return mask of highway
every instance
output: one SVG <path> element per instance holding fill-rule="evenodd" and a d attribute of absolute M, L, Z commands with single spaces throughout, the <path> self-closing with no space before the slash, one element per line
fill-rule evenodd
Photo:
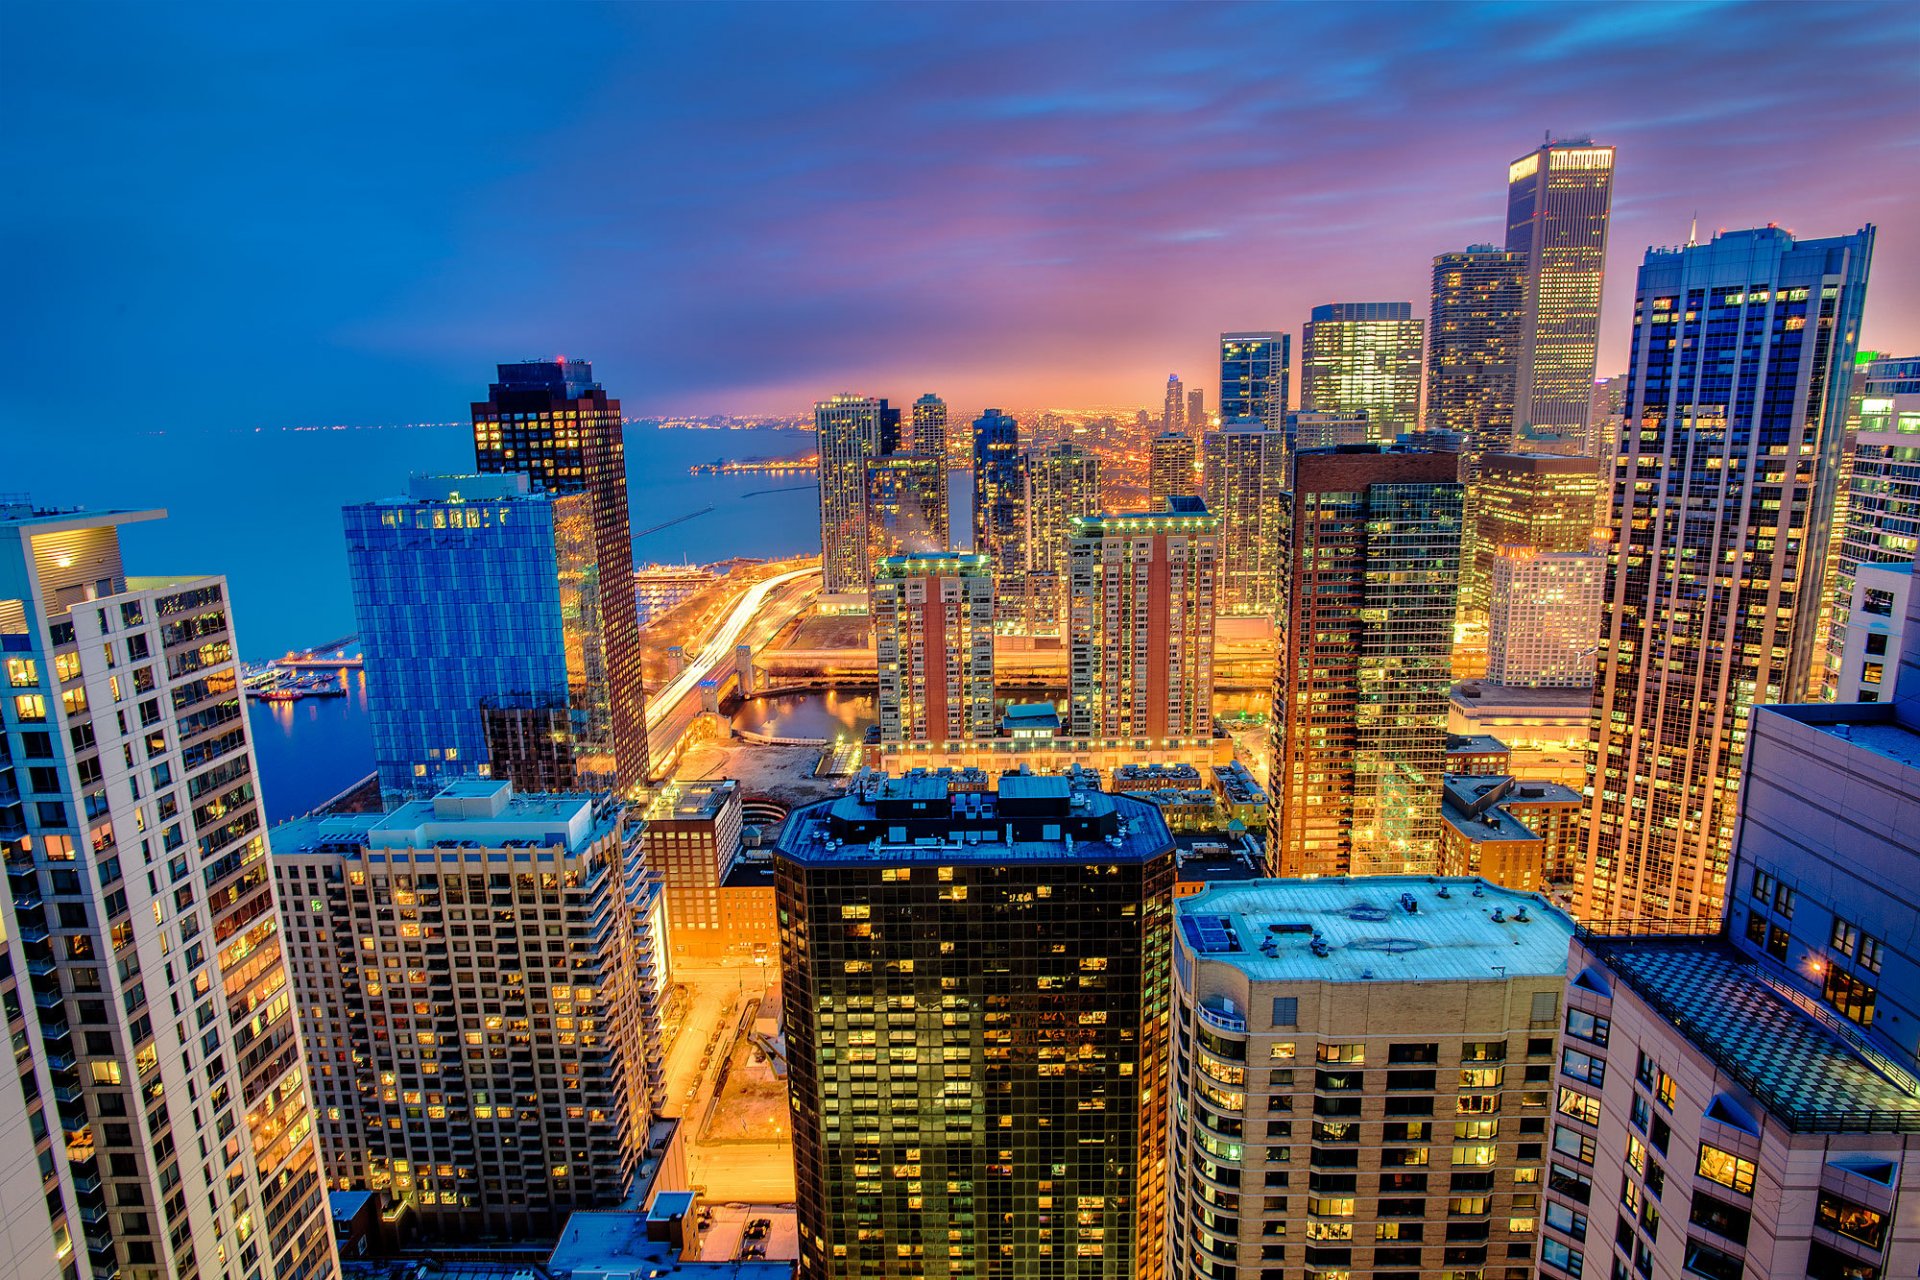
<path fill-rule="evenodd" d="M 669 759 L 681 736 L 700 712 L 699 686 L 702 681 L 733 663 L 736 645 L 744 641 L 755 645 L 767 639 L 816 589 L 821 570 L 816 566 L 779 574 L 746 590 L 701 650 L 680 673 L 656 689 L 648 691 L 647 717 L 652 758 L 657 761 Z M 783 602 L 795 607 L 770 615 L 767 604 L 782 596 L 794 597 Z M 789 590 L 808 578 L 816 579 L 816 585 L 803 593 Z"/>

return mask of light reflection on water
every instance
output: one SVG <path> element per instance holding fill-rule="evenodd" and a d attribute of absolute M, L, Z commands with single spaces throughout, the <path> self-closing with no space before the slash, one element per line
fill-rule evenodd
<path fill-rule="evenodd" d="M 868 692 L 829 691 L 784 695 L 748 700 L 734 714 L 732 722 L 735 728 L 776 737 L 822 739 L 859 736 L 877 719 L 875 694 Z"/>

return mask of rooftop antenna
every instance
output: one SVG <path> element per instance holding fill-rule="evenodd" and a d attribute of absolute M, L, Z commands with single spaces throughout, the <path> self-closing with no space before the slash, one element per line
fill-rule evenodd
<path fill-rule="evenodd" d="M 1698 223 L 1696 210 L 1693 215 L 1690 227 L 1689 235 L 1687 243 L 1688 247 L 1695 247 L 1697 244 L 1697 231 Z"/>

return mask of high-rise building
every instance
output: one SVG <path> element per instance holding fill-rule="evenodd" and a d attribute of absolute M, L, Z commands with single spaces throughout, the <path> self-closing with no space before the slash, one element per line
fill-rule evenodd
<path fill-rule="evenodd" d="M 1186 422 L 1189 430 L 1197 434 L 1204 431 L 1207 426 L 1207 418 L 1204 408 L 1204 388 L 1194 388 L 1188 392 Z"/>
<path fill-rule="evenodd" d="M 1290 412 L 1285 415 L 1290 470 L 1292 456 L 1309 450 L 1335 448 L 1345 445 L 1362 445 L 1374 441 L 1367 412 L 1363 409 L 1351 412 L 1312 411 Z"/>
<path fill-rule="evenodd" d="M 1906 613 L 1913 586 L 1913 564 L 1902 565 L 1860 564 L 1854 571 L 1845 642 L 1829 684 L 1835 702 L 1866 703 L 1890 701 L 1896 695 L 1898 670 L 1895 658 L 1903 644 Z"/>
<path fill-rule="evenodd" d="M 1526 281 L 1526 255 L 1483 244 L 1434 257 L 1426 372 L 1425 429 L 1432 431 L 1453 431 L 1467 437 L 1470 473 L 1484 454 L 1513 448 L 1514 399 Z"/>
<path fill-rule="evenodd" d="M 822 539 L 823 591 L 830 595 L 851 596 L 865 591 L 870 567 L 867 553 L 866 466 L 869 460 L 898 452 L 900 415 L 885 399 L 842 393 L 815 405 Z"/>
<path fill-rule="evenodd" d="M 1745 752 L 1747 710 L 1755 703 L 1803 700 L 1820 684 L 1815 635 L 1840 454 L 1849 368 L 1859 329 L 1874 231 L 1808 241 L 1773 227 L 1718 235 L 1707 245 L 1649 251 L 1639 273 L 1624 446 L 1615 472 L 1614 521 L 1594 710 L 1593 799 L 1577 907 L 1591 921 L 1706 917 L 1718 913 Z"/>
<path fill-rule="evenodd" d="M 1848 645 L 1854 584 L 1862 565 L 1909 566 L 1920 547 L 1920 394 L 1863 397 L 1858 429 L 1853 442 L 1850 488 L 1843 521 L 1836 524 L 1836 553 L 1831 558 L 1836 573 L 1829 591 L 1833 616 L 1826 650 L 1829 684 L 1835 684 Z"/>
<path fill-rule="evenodd" d="M 585 494 L 589 498 L 592 558 L 602 582 L 619 586 L 602 594 L 598 624 L 606 690 L 611 700 L 611 730 L 617 786 L 626 794 L 646 784 L 651 770 L 637 605 L 632 583 L 632 539 L 620 405 L 593 379 L 590 362 L 563 359 L 498 365 L 499 381 L 490 387 L 489 401 L 471 404 L 477 470 L 483 473 L 520 472 L 528 476 L 535 491 L 564 495 Z M 537 717 L 500 725 L 529 747 L 539 739 Z"/>
<path fill-rule="evenodd" d="M 1204 492 L 1207 509 L 1220 519 L 1220 554 L 1216 594 L 1219 613 L 1272 616 L 1280 605 L 1286 547 L 1285 522 L 1287 511 L 1287 457 L 1284 431 L 1270 428 L 1258 419 L 1235 419 L 1204 437 Z"/>
<path fill-rule="evenodd" d="M 1500 452 L 1482 456 L 1472 487 L 1474 525 L 1472 573 L 1463 595 L 1468 615 L 1485 618 L 1491 605 L 1490 588 L 1493 561 L 1498 548 L 1514 546 L 1552 554 L 1585 553 L 1598 535 L 1595 519 L 1604 482 L 1602 466 L 1591 458 Z"/>
<path fill-rule="evenodd" d="M 938 742 L 991 736 L 995 733 L 993 646 L 995 602 L 992 566 L 987 556 L 942 554 L 896 556 L 880 562 L 875 572 L 872 603 L 879 689 L 878 716 L 884 742 Z"/>
<path fill-rule="evenodd" d="M 1215 608 L 1219 568 L 1219 521 L 1197 497 L 1180 497 L 1155 512 L 1095 515 L 1074 520 L 1069 548 L 1069 735 L 1090 738 L 1200 738 L 1211 734 Z"/>
<path fill-rule="evenodd" d="M 1174 961 L 1176 1021 L 1170 1249 L 1175 1280 L 1339 1274 L 1372 1277 L 1531 1276 L 1555 1045 L 1572 921 L 1537 898 L 1474 879 L 1422 877 L 1324 881 L 1269 880 L 1217 885 L 1178 900 Z"/>
<path fill-rule="evenodd" d="M 20 1144 L 1 1159 L 9 1236 L 0 1253 L 29 1260 L 21 1275 L 321 1279 L 338 1275 L 300 1029 L 285 991 L 291 966 L 275 921 L 275 888 L 225 579 L 199 576 L 129 578 L 122 559 L 121 527 L 162 517 L 161 511 L 49 512 L 0 504 L 0 849 L 8 888 L 0 916 L 0 985 L 15 1064 L 0 1117 Z"/>
<path fill-rule="evenodd" d="M 1163 431 L 1179 432 L 1187 427 L 1186 413 L 1186 401 L 1183 383 L 1177 374 L 1171 374 L 1168 380 L 1163 411 L 1162 424 Z"/>
<path fill-rule="evenodd" d="M 945 553 L 949 543 L 949 513 L 946 469 L 937 458 L 917 452 L 897 453 L 870 460 L 866 465 L 867 552 L 871 571 L 886 557 L 906 554 Z"/>
<path fill-rule="evenodd" d="M 1360 444 L 1295 457 L 1286 589 L 1273 695 L 1274 757 L 1269 774 L 1275 813 L 1268 832 L 1268 862 L 1278 876 L 1425 873 L 1436 869 L 1440 846 L 1440 797 L 1445 764 L 1453 634 L 1461 553 L 1463 491 L 1452 455 Z"/>
<path fill-rule="evenodd" d="M 1219 411 L 1222 423 L 1238 418 L 1254 418 L 1277 430 L 1284 425 L 1289 391 L 1290 334 L 1274 331 L 1245 331 L 1221 333 Z"/>
<path fill-rule="evenodd" d="M 1193 436 L 1177 431 L 1167 431 L 1155 436 L 1149 443 L 1149 484 L 1148 507 L 1153 510 L 1161 509 L 1168 498 L 1192 496 L 1196 488 L 1196 444 Z"/>
<path fill-rule="evenodd" d="M 573 1210 L 615 1206 L 628 1194 L 656 1104 L 659 1027 L 651 984 L 658 972 L 658 893 L 641 860 L 640 827 L 610 795 L 517 795 L 505 780 L 467 780 L 387 814 L 307 817 L 275 828 L 282 928 L 296 956 L 291 993 L 311 1031 L 321 1141 L 331 1188 L 375 1190 L 411 1207 L 427 1232 L 442 1239 L 552 1237 Z"/>
<path fill-rule="evenodd" d="M 1016 618 L 1024 602 L 1023 575 L 1026 557 L 1024 542 L 1024 472 L 1016 419 L 996 409 L 988 409 L 973 424 L 974 507 L 974 553 L 988 555 L 992 565 L 996 606 L 1007 620 Z"/>
<path fill-rule="evenodd" d="M 910 447 L 913 451 L 938 460 L 944 469 L 948 459 L 948 407 L 945 401 L 930 391 L 918 398 L 912 406 Z"/>
<path fill-rule="evenodd" d="M 1614 148 L 1580 140 L 1549 141 L 1509 165 L 1506 250 L 1526 254 L 1526 290 L 1520 333 L 1514 423 L 1522 438 L 1547 451 L 1594 454 L 1588 430 L 1594 379 L 1614 158 Z"/>
<path fill-rule="evenodd" d="M 1099 457 L 1078 445 L 1065 441 L 1044 451 L 1029 453 L 1026 458 L 1026 573 L 1026 627 L 1030 635 L 1061 635 L 1065 630 L 1068 570 L 1068 542 L 1073 518 L 1097 513 L 1101 509 Z"/>
<path fill-rule="evenodd" d="M 676 965 L 682 961 L 721 962 L 733 949 L 723 883 L 741 851 L 743 835 L 742 799 L 739 781 L 725 779 L 673 781 L 662 789 L 647 807 L 641 848 L 646 868 L 663 880 L 668 949 Z"/>
<path fill-rule="evenodd" d="M 1402 432 L 1418 430 L 1422 366 L 1424 321 L 1413 318 L 1409 302 L 1337 303 L 1314 307 L 1302 333 L 1300 408 L 1304 411 L 1352 413 L 1366 411 L 1372 442 L 1394 442 Z"/>
<path fill-rule="evenodd" d="M 603 594 L 588 494 L 530 493 L 525 474 L 411 477 L 407 496 L 343 507 L 349 571 L 367 680 L 369 715 L 382 794 L 391 801 L 435 793 L 448 780 L 479 774 L 508 778 L 523 786 L 611 788 L 615 785 L 613 697 L 603 646 Z"/>
<path fill-rule="evenodd" d="M 1490 573 L 1490 601 L 1486 679 L 1491 683 L 1514 688 L 1592 688 L 1595 676 L 1606 559 L 1603 543 L 1579 552 L 1543 552 L 1529 546 L 1508 544 L 1495 548 Z"/>
<path fill-rule="evenodd" d="M 1920 787 L 1920 715 L 1903 699 L 1876 705 L 1790 705 L 1753 708 L 1726 901 L 1684 933 L 1611 936 L 1596 927 L 1572 947 L 1566 1028 L 1542 1244 L 1544 1262 L 1562 1274 L 1635 1264 L 1643 1275 L 1862 1277 L 1902 1275 L 1920 1259 L 1920 1170 L 1911 1156 L 1920 1126 L 1920 957 L 1912 924 L 1920 914 L 1920 844 L 1907 814 Z M 1611 1252 L 1606 1231 L 1584 1231 L 1593 1206 L 1620 1206 Z M 1909 624 L 1902 667 L 1920 674 Z"/>
<path fill-rule="evenodd" d="M 799 1224 L 799 1276 L 806 1278 L 1046 1276 L 1156 1280 L 1166 1269 L 1167 1088 L 1174 841 L 1154 806 L 1128 797 L 1070 790 L 1065 778 L 1004 776 L 996 792 L 954 793 L 938 778 L 882 779 L 793 814 L 775 851 Z"/>

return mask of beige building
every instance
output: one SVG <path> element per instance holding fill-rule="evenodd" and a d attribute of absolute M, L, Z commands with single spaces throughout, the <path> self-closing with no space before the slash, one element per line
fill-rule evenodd
<path fill-rule="evenodd" d="M 505 781 L 453 783 L 432 800 L 408 803 L 390 814 L 305 818 L 277 827 L 283 928 L 292 956 L 293 994 L 307 1028 L 321 1114 L 320 1133 L 331 1188 L 378 1190 L 416 1210 L 425 1231 L 435 1236 L 552 1237 L 573 1210 L 618 1205 L 629 1191 L 656 1102 L 659 1033 L 653 983 L 661 967 L 659 901 L 641 857 L 639 827 L 607 796 L 515 794 Z"/>
<path fill-rule="evenodd" d="M 1498 775 L 1448 775 L 1444 788 L 1441 875 L 1480 876 L 1509 889 L 1540 893 L 1571 885 L 1573 863 L 1578 856 L 1578 832 L 1584 801 L 1579 792 L 1557 784 Z"/>
<path fill-rule="evenodd" d="M 8 881 L 0 902 L 0 966 L 13 990 L 4 1010 L 15 1062 L 12 1105 L 0 1106 L 0 1138 L 12 1137 L 0 1162 L 3 1273 L 119 1276 L 129 1280 L 191 1275 L 207 1280 L 320 1280 L 337 1274 L 301 1037 L 287 989 L 289 966 L 276 923 L 276 897 L 225 579 L 129 577 L 122 558 L 121 527 L 161 518 L 162 512 L 53 513 L 0 503 L 0 852 Z"/>
<path fill-rule="evenodd" d="M 1388 1280 L 1473 1277 L 1532 1278 L 1556 1042 L 1571 921 L 1538 898 L 1467 879 L 1421 877 L 1257 881 L 1216 885 L 1177 901 L 1170 1252 L 1175 1280 L 1226 1275 L 1274 1280 L 1338 1274 Z"/>
<path fill-rule="evenodd" d="M 1585 786 L 1588 747 L 1591 741 L 1591 691 L 1587 689 L 1513 688 L 1475 680 L 1456 683 L 1450 695 L 1448 727 L 1453 734 L 1495 736 L 1508 747 L 1511 774 L 1550 781 L 1578 790 Z"/>

